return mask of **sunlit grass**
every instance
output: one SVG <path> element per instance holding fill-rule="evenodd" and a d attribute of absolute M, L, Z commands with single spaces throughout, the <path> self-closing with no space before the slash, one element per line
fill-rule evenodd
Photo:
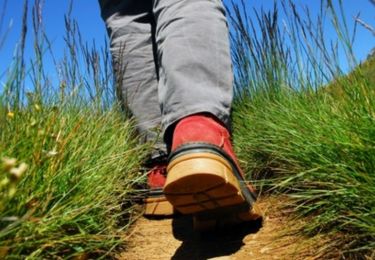
<path fill-rule="evenodd" d="M 65 55 L 61 61 L 55 60 L 57 79 L 50 76 L 51 68 L 45 68 L 45 59 L 51 59 L 51 46 L 40 21 L 40 3 L 36 1 L 32 10 L 34 43 L 26 42 L 26 30 L 22 30 L 20 42 L 13 61 L 10 65 L 0 96 L 0 258 L 17 259 L 56 259 L 74 257 L 102 257 L 114 254 L 114 248 L 124 242 L 124 233 L 134 217 L 132 204 L 129 195 L 135 184 L 144 181 L 144 174 L 140 174 L 140 166 L 150 146 L 139 145 L 133 123 L 125 117 L 115 101 L 115 92 L 113 88 L 112 69 L 108 52 L 90 48 L 83 42 L 77 25 L 70 17 L 66 16 Z M 24 44 L 34 44 L 34 57 L 29 64 L 24 57 Z M 25 5 L 23 19 L 26 23 L 29 8 Z"/>
<path fill-rule="evenodd" d="M 335 241 L 325 248 L 326 253 L 341 252 L 334 257 L 358 257 L 371 256 L 375 249 L 375 88 L 372 74 L 374 58 L 359 66 L 348 76 L 344 76 L 336 56 L 326 47 L 323 24 L 319 22 L 322 18 L 318 18 L 316 23 L 291 3 L 284 1 L 283 6 L 287 19 L 280 23 L 278 9 L 269 13 L 259 12 L 256 20 L 246 17 L 241 8 L 231 17 L 237 33 L 232 34 L 234 60 L 236 69 L 236 85 L 238 94 L 234 110 L 235 143 L 244 166 L 263 192 L 278 192 L 288 194 L 294 201 L 293 207 L 298 215 L 307 218 L 304 232 L 311 236 L 323 233 L 333 235 Z M 350 36 L 342 25 L 341 15 L 328 5 L 327 9 L 322 9 L 321 17 L 330 17 L 338 32 L 337 45 L 347 49 L 348 59 L 352 62 L 356 59 L 351 56 L 351 45 L 347 43 Z M 254 34 L 253 27 L 261 28 L 261 35 Z"/>
<path fill-rule="evenodd" d="M 230 23 L 234 30 L 232 37 L 232 50 L 236 79 L 236 93 L 233 117 L 236 149 L 245 168 L 262 192 L 276 192 L 288 194 L 294 201 L 292 207 L 299 216 L 307 220 L 303 232 L 309 236 L 328 234 L 336 239 L 321 249 L 330 257 L 330 252 L 340 252 L 336 257 L 361 258 L 374 252 L 375 216 L 375 135 L 374 58 L 357 67 L 351 49 L 351 37 L 337 12 L 328 5 L 328 9 L 322 8 L 322 18 L 315 23 L 290 2 L 284 1 L 275 12 L 246 16 L 244 10 L 250 10 L 247 3 L 234 11 Z M 133 208 L 128 204 L 133 184 L 144 181 L 144 176 L 137 173 L 149 147 L 139 146 L 132 123 L 124 118 L 123 112 L 117 107 L 112 70 L 107 47 L 102 50 L 87 47 L 79 32 L 78 25 L 66 16 L 66 51 L 62 61 L 55 61 L 58 82 L 51 81 L 43 60 L 51 55 L 51 45 L 39 21 L 39 5 L 37 0 L 33 12 L 35 58 L 29 63 L 24 61 L 24 47 L 27 31 L 22 30 L 20 44 L 6 77 L 0 99 L 0 258 L 42 258 L 97 257 L 110 255 L 116 246 L 123 242 L 122 232 L 130 225 Z M 337 43 L 330 45 L 323 42 L 325 32 L 322 21 L 330 18 L 338 32 Z M 331 46 L 342 45 L 354 71 L 346 77 L 340 66 L 337 50 Z M 283 11 L 287 14 L 282 24 L 278 14 Z M 27 7 L 23 19 L 27 21 Z"/>
<path fill-rule="evenodd" d="M 133 184 L 140 181 L 141 177 L 138 173 L 139 165 L 145 147 L 136 147 L 137 143 L 134 137 L 133 128 L 129 122 L 123 122 L 122 117 L 115 111 L 108 111 L 101 114 L 94 113 L 89 110 L 72 111 L 46 107 L 38 111 L 20 111 L 11 118 L 5 119 L 5 125 L 0 126 L 0 156 L 2 160 L 2 178 L 0 223 L 1 227 L 0 236 L 1 246 L 8 249 L 7 257 L 32 257 L 63 255 L 67 256 L 82 253 L 104 255 L 111 248 L 122 241 L 120 231 L 127 227 L 132 208 L 124 208 Z"/>

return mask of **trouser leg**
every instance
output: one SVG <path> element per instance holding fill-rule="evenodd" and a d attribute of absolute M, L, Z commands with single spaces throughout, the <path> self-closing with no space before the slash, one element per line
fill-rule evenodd
<path fill-rule="evenodd" d="M 153 10 L 156 21 L 156 40 L 158 51 L 158 59 L 160 63 L 159 98 L 162 110 L 162 123 L 164 130 L 180 119 L 188 115 L 204 112 L 209 112 L 228 124 L 233 92 L 233 77 L 230 53 L 228 29 L 224 8 L 221 0 L 153 0 Z"/>
<path fill-rule="evenodd" d="M 152 0 L 99 0 L 102 16 L 106 24 L 110 40 L 110 47 L 116 76 L 119 87 L 118 95 L 123 103 L 131 112 L 134 117 L 143 141 L 149 141 L 156 142 L 155 148 L 164 152 L 167 151 L 160 135 L 161 111 L 158 99 L 158 66 L 154 54 L 155 43 L 153 38 L 155 26 L 152 11 Z"/>

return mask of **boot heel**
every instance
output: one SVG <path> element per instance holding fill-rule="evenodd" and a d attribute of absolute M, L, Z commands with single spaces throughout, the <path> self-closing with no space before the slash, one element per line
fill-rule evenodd
<path fill-rule="evenodd" d="M 164 188 L 164 193 L 168 201 L 179 211 L 184 214 L 194 214 L 200 212 L 244 203 L 245 199 L 242 194 L 239 182 L 233 173 L 232 167 L 225 159 L 218 155 L 206 152 L 200 153 L 191 153 L 179 156 L 170 162 L 167 169 L 167 179 Z"/>

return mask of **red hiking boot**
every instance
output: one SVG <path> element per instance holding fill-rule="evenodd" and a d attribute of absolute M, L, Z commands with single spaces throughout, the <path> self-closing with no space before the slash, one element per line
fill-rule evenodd
<path fill-rule="evenodd" d="M 174 215 L 174 209 L 170 202 L 167 201 L 163 193 L 163 188 L 165 184 L 166 180 L 166 176 L 167 170 L 166 172 L 167 163 L 160 161 L 158 162 L 153 162 L 151 168 L 148 172 L 147 177 L 147 182 L 149 190 L 148 190 L 146 198 L 144 200 L 145 208 L 144 215 L 150 217 L 154 216 L 155 217 L 166 217 Z"/>
<path fill-rule="evenodd" d="M 164 189 L 165 196 L 178 211 L 184 214 L 189 214 L 218 217 L 226 214 L 233 213 L 240 215 L 244 212 L 250 212 L 256 199 L 256 196 L 253 188 L 245 183 L 243 175 L 233 151 L 228 130 L 214 117 L 206 114 L 199 114 L 184 118 L 178 122 L 175 128 L 173 136 L 171 152 L 167 169 L 168 174 Z"/>

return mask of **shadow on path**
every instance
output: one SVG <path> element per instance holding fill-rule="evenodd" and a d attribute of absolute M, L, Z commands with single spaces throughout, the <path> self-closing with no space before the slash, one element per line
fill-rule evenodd
<path fill-rule="evenodd" d="M 227 256 L 235 253 L 244 245 L 243 240 L 245 236 L 258 232 L 262 226 L 262 220 L 260 219 L 255 221 L 242 223 L 238 225 L 223 229 L 202 233 L 193 230 L 193 221 L 191 216 L 181 216 L 174 219 L 172 223 L 173 227 L 173 234 L 175 238 L 183 242 L 172 257 L 171 259 L 206 259 L 223 256 Z"/>

